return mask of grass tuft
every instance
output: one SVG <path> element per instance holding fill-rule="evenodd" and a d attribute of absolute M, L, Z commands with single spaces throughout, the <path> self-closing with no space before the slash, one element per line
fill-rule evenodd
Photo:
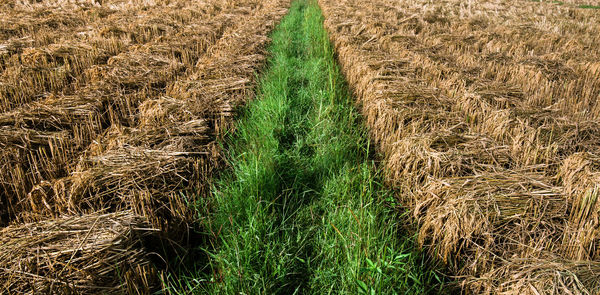
<path fill-rule="evenodd" d="M 600 6 L 592 5 L 580 5 L 577 7 L 581 8 L 586 9 L 600 9 Z"/>

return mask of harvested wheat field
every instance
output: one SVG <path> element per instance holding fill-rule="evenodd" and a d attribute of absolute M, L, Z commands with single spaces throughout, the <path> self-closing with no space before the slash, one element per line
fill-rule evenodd
<path fill-rule="evenodd" d="M 263 65 L 269 33 L 288 9 L 289 0 L 194 1 L 141 1 L 20 1 L 0 0 L 0 294 L 58 294 L 123 293 L 145 294 L 159 289 L 171 256 L 184 257 L 196 238 L 191 235 L 199 217 L 192 205 L 207 194 L 211 180 L 223 163 L 219 146 L 215 143 L 231 126 L 233 111 L 253 95 L 256 71 Z"/>
<path fill-rule="evenodd" d="M 417 0 L 199 0 L 0 0 L 0 294 L 563 294 L 592 295 L 600 292 L 600 3 L 583 1 Z"/>
<path fill-rule="evenodd" d="M 355 93 L 370 131 L 384 157 L 387 182 L 396 190 L 401 202 L 409 208 L 418 224 L 420 244 L 432 254 L 442 260 L 457 280 L 463 292 L 471 294 L 600 294 L 600 203 L 598 199 L 600 189 L 600 12 L 592 5 L 579 1 L 463 1 L 319 0 L 325 16 L 325 21 L 344 73 Z"/>

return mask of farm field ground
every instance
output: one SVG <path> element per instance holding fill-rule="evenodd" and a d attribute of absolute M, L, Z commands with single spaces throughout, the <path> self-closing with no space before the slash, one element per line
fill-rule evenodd
<path fill-rule="evenodd" d="M 252 96 L 256 72 L 263 62 L 269 33 L 287 11 L 290 1 L 203 1 L 41 1 L 0 1 L 0 7 L 0 278 L 0 294 L 99 293 L 149 293 L 158 289 L 174 268 L 191 259 L 189 249 L 203 240 L 197 229 L 199 215 L 194 205 L 209 193 L 210 181 L 223 164 L 216 140 L 231 126 L 233 111 Z"/>
<path fill-rule="evenodd" d="M 592 6 L 579 2 L 485 1 L 390 1 L 320 0 L 328 29 L 344 73 L 356 95 L 375 144 L 384 156 L 387 184 L 397 192 L 401 203 L 409 208 L 419 227 L 418 240 L 433 255 L 448 265 L 465 292 L 477 294 L 598 294 L 600 286 L 599 218 L 600 150 L 600 14 Z"/>
<path fill-rule="evenodd" d="M 283 0 L 197 1 L 170 0 L 30 1 L 0 0 L 0 294 L 418 294 L 441 293 L 490 294 L 600 294 L 600 42 L 600 16 L 597 3 L 570 1 Z"/>

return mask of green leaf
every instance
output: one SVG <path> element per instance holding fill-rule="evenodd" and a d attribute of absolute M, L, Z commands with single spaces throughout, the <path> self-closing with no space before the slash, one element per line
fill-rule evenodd
<path fill-rule="evenodd" d="M 367 285 L 363 282 L 359 280 L 356 280 L 356 282 L 359 288 L 359 293 L 362 294 L 368 294 L 368 289 Z"/>

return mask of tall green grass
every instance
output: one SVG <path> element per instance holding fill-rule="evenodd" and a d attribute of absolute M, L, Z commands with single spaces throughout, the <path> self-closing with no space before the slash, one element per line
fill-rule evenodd
<path fill-rule="evenodd" d="M 237 126 L 235 134 L 227 142 L 231 173 L 216 184 L 214 199 L 208 201 L 213 214 L 206 226 L 216 237 L 215 249 L 206 249 L 211 257 L 211 270 L 182 281 L 178 287 L 180 293 L 239 294 L 420 294 L 435 291 L 439 285 L 435 272 L 428 268 L 424 256 L 416 250 L 414 238 L 403 232 L 392 192 L 384 188 L 376 171 L 367 132 L 353 106 L 351 97 L 335 60 L 333 51 L 322 24 L 323 18 L 316 2 L 301 0 L 293 4 L 288 14 L 272 35 L 268 68 L 260 80 L 257 99 L 249 104 Z"/>
<path fill-rule="evenodd" d="M 577 7 L 581 8 L 586 9 L 600 9 L 600 6 L 594 5 L 580 5 Z"/>

